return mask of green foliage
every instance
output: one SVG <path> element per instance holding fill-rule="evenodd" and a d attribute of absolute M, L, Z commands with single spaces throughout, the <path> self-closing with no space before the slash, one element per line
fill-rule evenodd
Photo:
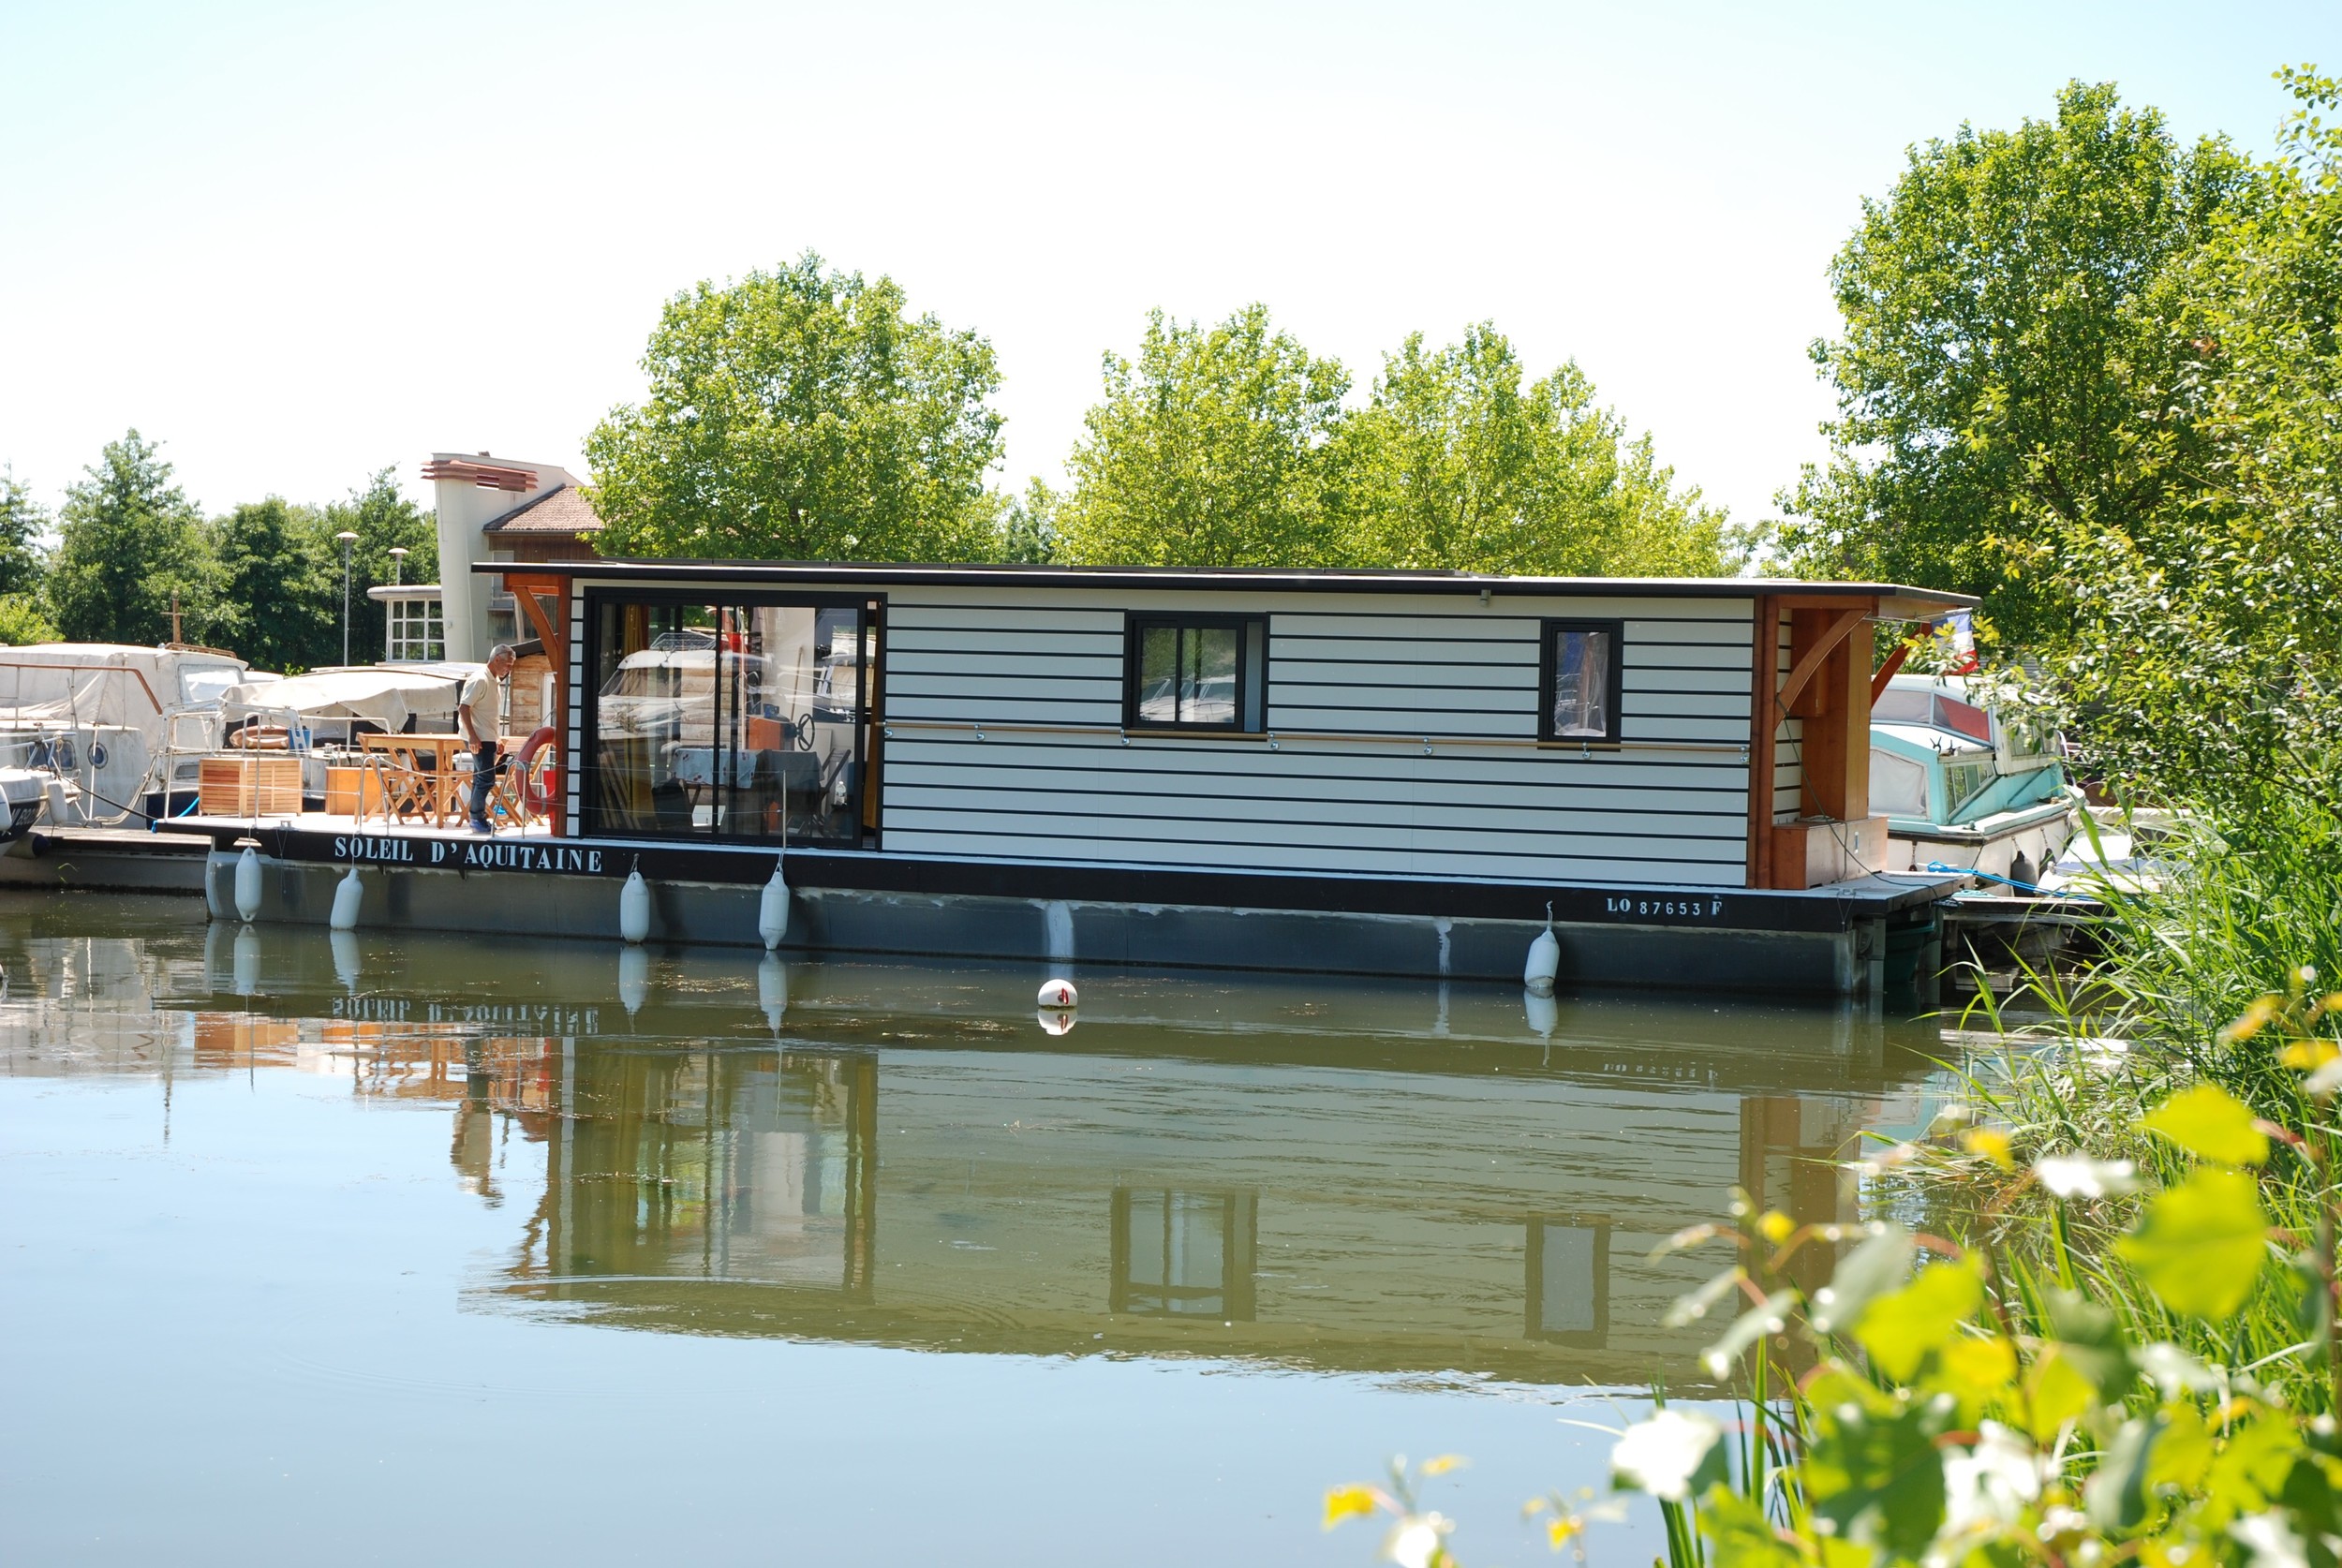
<path fill-rule="evenodd" d="M 12 468 L 0 467 L 0 596 L 25 595 L 38 591 L 44 571 L 43 537 L 51 519 L 25 486 L 15 478 Z"/>
<path fill-rule="evenodd" d="M 1345 552 L 1362 565 L 1519 574 L 1581 575 L 1726 575 L 1739 569 L 1721 511 L 1700 505 L 1697 491 L 1675 492 L 1671 470 L 1657 466 L 1648 436 L 1630 441 L 1617 415 L 1597 406 L 1591 382 L 1573 362 L 1529 386 L 1512 344 L 1485 321 L 1467 329 L 1462 343 L 1431 352 L 1417 333 L 1388 357 L 1366 406 L 1341 422 L 1333 448 Z"/>
<path fill-rule="evenodd" d="M 650 385 L 645 403 L 615 407 L 586 440 L 605 553 L 697 557 L 964 561 L 986 559 L 998 550 L 983 475 L 1001 456 L 1001 417 L 987 405 L 1000 381 L 991 346 L 973 332 L 948 330 L 931 315 L 912 318 L 897 283 L 830 271 L 809 251 L 795 263 L 720 288 L 706 282 L 667 303 L 642 362 Z"/>
<path fill-rule="evenodd" d="M 2095 474 L 2050 451 L 2030 461 L 2074 473 L 2075 509 L 2027 508 L 2023 525 L 2038 547 L 2020 560 L 2080 612 L 2053 647 L 2046 678 L 2026 694 L 2086 743 L 2091 767 L 2127 792 L 2149 800 L 2187 799 L 2220 809 L 2229 832 L 2267 839 L 2257 824 L 2305 796 L 2331 813 L 2342 811 L 2342 127 L 2325 121 L 2342 103 L 2342 84 L 2305 70 L 2280 73 L 2300 104 L 2274 160 L 2252 170 L 2196 249 L 2175 262 L 2142 299 L 2137 316 L 2168 348 L 2169 375 L 2138 379 L 2131 447 Z"/>
<path fill-rule="evenodd" d="M 21 646 L 60 640 L 55 623 L 49 619 L 37 595 L 18 592 L 0 595 L 0 645 Z"/>
<path fill-rule="evenodd" d="M 134 429 L 108 446 L 82 481 L 71 488 L 59 517 L 59 543 L 44 587 L 52 618 L 66 640 L 156 643 L 170 637 L 171 595 L 176 591 L 195 609 L 204 584 L 205 567 L 198 513 L 172 479 L 172 466 Z"/>
<path fill-rule="evenodd" d="M 1718 1422 L 1664 1408 L 1618 1434 L 1612 1484 L 1659 1500 L 1669 1567 L 1871 1568 L 2088 1563 L 2329 1565 L 2341 1554 L 2342 1442 L 2325 1410 L 2342 1409 L 2342 1351 L 2332 1309 L 2342 1192 L 2333 1181 L 2332 1111 L 2342 1051 L 2329 1037 L 2339 997 L 2274 1004 L 2275 1056 L 2305 1076 L 2313 1120 L 2275 1133 L 2305 1157 L 2316 1241 L 2294 1265 L 2314 1299 L 2307 1336 L 2246 1368 L 2205 1361 L 2154 1332 L 2189 1319 L 2216 1333 L 2275 1276 L 2273 1241 L 2297 1242 L 2298 1230 L 2271 1230 L 2254 1171 L 2215 1162 L 2188 1165 L 2121 1230 L 2116 1250 L 2142 1261 L 2141 1275 L 2087 1294 L 2048 1283 L 2001 1240 L 1964 1245 L 1882 1225 L 1810 1295 L 1792 1281 L 1798 1252 L 1839 1235 L 1770 1215 L 1737 1228 L 1697 1227 L 1671 1246 L 1730 1237 L 1741 1256 L 1699 1299 L 1739 1293 L 1784 1300 L 1767 1336 L 1733 1350 L 1750 1376 L 1756 1439 L 1727 1465 Z M 2160 1136 L 2245 1158 L 2251 1112 L 2216 1088 L 2201 1085 L 2146 1117 Z M 2072 1173 L 2041 1160 L 1994 1203 L 2046 1191 L 2060 1216 L 2095 1201 L 2072 1192 Z M 1534 1502 L 1557 1550 L 1613 1515 L 1553 1498 Z M 2006 1144 L 1967 1135 L 1968 1156 L 1904 1151 L 1902 1161 L 1936 1159 L 1939 1180 L 1966 1161 L 2002 1171 Z M 1778 1405 L 1766 1398 L 1799 1355 L 1814 1365 Z M 1328 1495 L 1328 1525 L 1340 1519 L 1346 1487 Z"/>
<path fill-rule="evenodd" d="M 1462 343 L 1433 350 L 1417 333 L 1386 362 L 1362 407 L 1345 407 L 1349 373 L 1273 328 L 1266 307 L 1255 303 L 1210 328 L 1151 314 L 1136 363 L 1108 356 L 1105 392 L 1068 465 L 1074 485 L 1048 515 L 1059 558 L 1087 564 L 1406 568 L 1520 574 L 1720 575 L 1741 569 L 1749 544 L 1656 461 L 1649 436 L 1632 439 L 1575 363 L 1531 383 L 1511 343 L 1488 322 L 1468 328 Z"/>
<path fill-rule="evenodd" d="M 1343 564 L 1348 558 L 1327 505 L 1329 442 L 1350 380 L 1339 362 L 1312 356 L 1291 334 L 1272 330 L 1266 305 L 1253 304 L 1211 328 L 1151 313 L 1136 363 L 1109 353 L 1104 362 L 1105 397 L 1085 416 L 1085 432 L 1067 462 L 1073 488 L 1059 502 L 1054 516 L 1060 558 L 1084 565 L 1301 567 Z"/>
<path fill-rule="evenodd" d="M 213 596 L 201 622 L 205 640 L 233 649 L 256 667 L 276 671 L 297 671 L 339 660 L 339 595 L 328 596 L 315 518 L 275 497 L 238 507 L 211 526 Z"/>
<path fill-rule="evenodd" d="M 2127 529 L 2186 482 L 2171 466 L 2132 463 L 2133 449 L 2157 426 L 2148 388 L 2167 387 L 2186 347 L 2138 303 L 2167 269 L 2203 243 L 2245 182 L 2245 163 L 2220 140 L 2179 146 L 2157 111 L 2122 108 L 2113 86 L 2074 83 L 2060 93 L 2055 116 L 2008 132 L 1972 129 L 1911 150 L 1904 175 L 1885 200 L 1864 201 L 1864 220 L 1831 267 L 1845 333 L 1812 350 L 1839 400 L 1831 458 L 1785 496 L 1784 558 L 1805 574 L 1875 577 L 1981 594 L 2009 641 L 2023 647 L 2061 627 L 2071 592 L 2021 569 L 1999 541 L 2053 520 Z"/>
<path fill-rule="evenodd" d="M 1058 559 L 1058 532 L 1056 518 L 1059 496 L 1043 480 L 1032 479 L 1024 495 L 1003 500 L 996 558 L 1007 564 L 1047 565 Z"/>

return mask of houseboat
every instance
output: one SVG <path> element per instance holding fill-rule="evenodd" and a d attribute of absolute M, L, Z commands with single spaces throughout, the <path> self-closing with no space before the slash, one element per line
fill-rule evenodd
<path fill-rule="evenodd" d="M 1872 714 L 1871 800 L 1888 819 L 1889 869 L 1898 871 L 1939 865 L 1968 869 L 2031 887 L 2059 860 L 2075 830 L 2081 793 L 2068 783 L 2059 741 L 1978 702 L 1964 676 L 1894 674 L 1874 700 Z"/>
<path fill-rule="evenodd" d="M 215 917 L 322 925 L 352 874 L 359 924 L 814 951 L 1519 979 L 1533 939 L 1551 928 L 1553 980 L 1875 995 L 1891 948 L 1924 943 L 1953 878 L 1889 874 L 1887 824 L 1869 799 L 1873 624 L 1929 623 L 1971 600 L 1884 584 L 1490 577 L 1461 573 L 651 561 L 473 559 L 466 590 L 446 599 L 445 658 L 482 658 L 498 601 L 547 649 L 554 703 L 521 809 L 484 838 L 427 822 L 304 812 L 188 818 L 213 843 L 205 887 Z"/>

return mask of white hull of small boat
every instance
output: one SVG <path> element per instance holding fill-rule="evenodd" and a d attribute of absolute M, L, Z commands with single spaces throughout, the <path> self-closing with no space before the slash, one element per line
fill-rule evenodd
<path fill-rule="evenodd" d="M 2077 831 L 2073 801 L 2061 798 L 1981 819 L 1973 824 L 1931 826 L 1922 832 L 1890 828 L 1885 869 L 1890 872 L 1927 871 L 1935 865 L 1977 872 L 2032 885 L 2059 860 Z"/>

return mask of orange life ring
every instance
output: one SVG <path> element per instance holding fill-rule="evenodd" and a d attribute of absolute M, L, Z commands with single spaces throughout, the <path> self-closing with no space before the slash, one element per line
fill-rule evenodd
<path fill-rule="evenodd" d="M 528 808 L 533 812 L 548 813 L 559 793 L 559 780 L 557 765 L 557 732 L 552 725 L 541 725 L 526 740 L 518 754 L 515 764 Z M 531 763 L 540 752 L 554 747 L 556 762 L 547 763 L 541 788 L 531 769 Z"/>

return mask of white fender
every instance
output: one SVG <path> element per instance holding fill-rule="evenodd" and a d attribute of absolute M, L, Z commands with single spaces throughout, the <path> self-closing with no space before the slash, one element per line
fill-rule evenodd
<path fill-rule="evenodd" d="M 760 903 L 758 930 L 768 954 L 776 949 L 787 935 L 790 914 L 790 892 L 784 878 L 781 863 L 778 858 L 775 870 L 763 891 Z"/>
<path fill-rule="evenodd" d="M 1078 1006 L 1078 994 L 1073 983 L 1063 978 L 1052 978 L 1042 985 L 1039 992 L 1037 1004 L 1044 1012 L 1061 1012 L 1071 1010 Z"/>
<path fill-rule="evenodd" d="M 630 1019 L 638 1013 L 646 999 L 648 977 L 648 955 L 638 946 L 630 945 L 621 949 L 618 957 L 617 988 L 619 998 Z"/>
<path fill-rule="evenodd" d="M 261 954 L 259 935 L 247 925 L 238 931 L 233 943 L 233 989 L 238 996 L 248 998 L 258 993 Z"/>
<path fill-rule="evenodd" d="M 1531 944 L 1524 969 L 1524 985 L 1534 994 L 1551 995 L 1560 965 L 1560 948 L 1551 925 L 1551 907 L 1549 902 L 1546 928 Z"/>
<path fill-rule="evenodd" d="M 642 943 L 647 937 L 650 925 L 650 900 L 646 882 L 636 869 L 630 872 L 622 888 L 619 904 L 619 925 L 621 938 L 628 943 Z"/>
<path fill-rule="evenodd" d="M 772 1030 L 778 1034 L 788 1006 L 788 977 L 786 966 L 770 953 L 758 964 L 757 978 L 759 1004 Z"/>
<path fill-rule="evenodd" d="M 354 930 L 358 924 L 363 890 L 357 867 L 353 865 L 346 876 L 337 885 L 329 918 L 330 929 L 344 932 Z"/>
<path fill-rule="evenodd" d="M 1543 994 L 1533 989 L 1524 991 L 1524 1006 L 1530 1028 L 1549 1043 L 1559 1023 L 1559 1005 L 1549 989 Z"/>
<path fill-rule="evenodd" d="M 233 898 L 240 919 L 248 923 L 256 918 L 261 907 L 262 873 L 256 849 L 247 843 L 238 857 L 233 877 Z"/>
<path fill-rule="evenodd" d="M 334 929 L 329 932 L 329 943 L 337 980 L 353 995 L 361 976 L 361 950 L 353 933 L 346 929 Z"/>

